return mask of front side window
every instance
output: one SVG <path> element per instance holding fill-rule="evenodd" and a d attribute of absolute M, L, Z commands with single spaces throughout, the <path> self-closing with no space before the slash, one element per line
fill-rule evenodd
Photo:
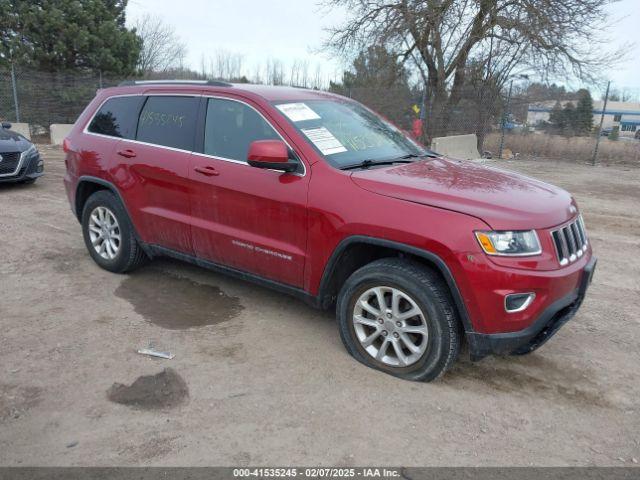
<path fill-rule="evenodd" d="M 245 104 L 236 101 L 216 98 L 212 98 L 208 100 L 205 129 L 203 154 L 246 162 L 250 144 L 257 140 L 280 140 L 279 136 L 269 124 L 252 108 Z"/>
<path fill-rule="evenodd" d="M 149 96 L 139 116 L 137 134 L 136 139 L 142 142 L 184 150 L 192 151 L 193 147 L 196 127 L 199 98 L 184 96 Z"/>
<path fill-rule="evenodd" d="M 88 128 L 89 132 L 120 138 L 131 139 L 135 138 L 135 132 L 139 109 L 144 97 L 139 96 L 112 97 L 103 104 L 93 118 Z"/>
<path fill-rule="evenodd" d="M 301 102 L 276 103 L 275 106 L 307 140 L 329 163 L 338 168 L 348 167 L 367 161 L 375 162 L 395 160 L 405 157 L 431 155 L 430 151 L 416 143 L 391 124 L 357 103 L 337 100 L 309 100 Z"/>

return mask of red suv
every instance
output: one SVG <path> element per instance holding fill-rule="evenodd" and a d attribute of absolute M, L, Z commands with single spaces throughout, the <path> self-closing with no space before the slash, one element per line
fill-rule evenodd
<path fill-rule="evenodd" d="M 324 309 L 335 307 L 341 336 L 348 352 L 365 365 L 411 380 L 433 380 L 453 364 L 465 337 L 473 360 L 491 354 L 525 354 L 539 347 L 578 311 L 596 264 L 576 203 L 565 190 L 514 173 L 445 158 L 416 143 L 396 127 L 355 101 L 323 92 L 302 89 L 207 82 L 169 82 L 137 82 L 99 91 L 64 142 L 67 171 L 64 179 L 70 204 L 81 224 L 87 249 L 97 264 L 112 272 L 128 272 L 149 258 L 166 255 L 266 285 Z"/>

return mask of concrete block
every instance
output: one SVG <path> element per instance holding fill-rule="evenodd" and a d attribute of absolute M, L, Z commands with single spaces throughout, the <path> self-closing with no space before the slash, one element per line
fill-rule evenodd
<path fill-rule="evenodd" d="M 65 137 L 69 135 L 74 125 L 72 124 L 50 124 L 50 130 L 51 144 L 56 145 L 61 145 Z"/>
<path fill-rule="evenodd" d="M 477 149 L 477 136 L 474 134 L 469 134 L 467 135 L 461 135 L 433 138 L 431 145 L 432 150 L 445 156 L 457 159 L 470 160 L 480 159 L 481 157 Z"/>

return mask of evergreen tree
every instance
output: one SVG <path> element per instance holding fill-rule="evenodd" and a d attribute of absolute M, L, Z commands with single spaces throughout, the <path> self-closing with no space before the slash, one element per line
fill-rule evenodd
<path fill-rule="evenodd" d="M 343 95 L 348 88 L 362 88 L 397 87 L 409 89 L 408 82 L 409 74 L 397 57 L 390 55 L 387 50 L 382 47 L 376 46 L 372 46 L 365 51 L 361 51 L 353 61 L 351 68 L 343 73 L 342 83 L 337 83 L 331 82 L 330 90 Z"/>
<path fill-rule="evenodd" d="M 564 114 L 561 103 L 557 101 L 550 113 L 549 118 L 549 123 L 554 134 L 555 133 L 559 133 L 563 131 L 566 127 L 566 122 Z"/>
<path fill-rule="evenodd" d="M 564 129 L 563 133 L 567 135 L 574 135 L 577 129 L 577 123 L 576 108 L 572 102 L 568 102 L 564 107 L 562 111 L 564 122 Z"/>
<path fill-rule="evenodd" d="M 589 90 L 583 89 L 578 92 L 580 96 L 579 99 L 576 110 L 576 121 L 577 133 L 587 135 L 591 133 L 593 129 L 593 101 Z"/>
<path fill-rule="evenodd" d="M 526 95 L 532 102 L 541 102 L 551 100 L 570 100 L 571 93 L 566 91 L 565 87 L 556 85 L 555 83 L 550 85 L 536 82 L 533 82 L 526 87 Z"/>
<path fill-rule="evenodd" d="M 119 75 L 125 75 L 133 72 L 139 56 L 141 41 L 134 31 L 128 30 L 125 25 L 125 11 L 127 0 L 9 0 L 0 0 L 0 65 L 11 61 L 51 72 L 60 70 L 84 68 Z"/>
<path fill-rule="evenodd" d="M 358 54 L 349 70 L 343 72 L 342 83 L 330 82 L 329 91 L 351 97 L 382 113 L 397 124 L 405 128 L 409 129 L 413 115 L 411 107 L 416 101 L 409 85 L 409 73 L 396 56 L 390 54 L 385 48 L 378 46 L 372 46 Z"/>

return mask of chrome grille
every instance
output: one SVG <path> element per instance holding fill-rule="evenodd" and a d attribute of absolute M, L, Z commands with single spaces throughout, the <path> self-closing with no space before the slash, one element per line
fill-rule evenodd
<path fill-rule="evenodd" d="M 575 220 L 551 232 L 560 265 L 566 265 L 579 259 L 587 250 L 588 242 L 582 216 L 578 216 Z"/>
<path fill-rule="evenodd" d="M 0 175 L 10 174 L 8 175 L 14 174 L 17 169 L 21 155 L 21 152 L 0 152 L 0 156 L 2 156 L 2 161 L 0 161 Z"/>

